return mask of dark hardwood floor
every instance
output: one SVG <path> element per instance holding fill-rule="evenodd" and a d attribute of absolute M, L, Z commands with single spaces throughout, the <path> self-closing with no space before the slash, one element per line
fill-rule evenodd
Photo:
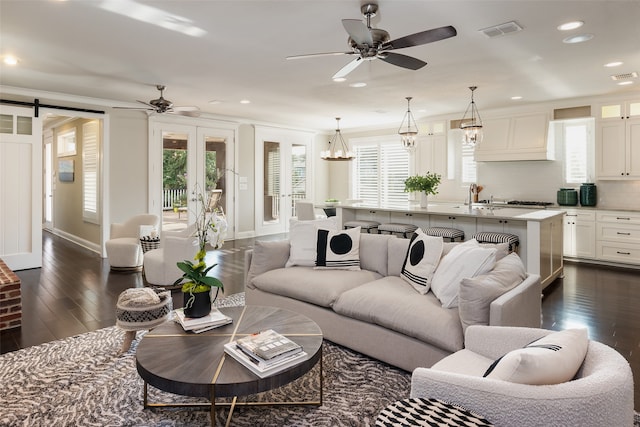
<path fill-rule="evenodd" d="M 110 272 L 108 261 L 88 250 L 49 233 L 44 232 L 43 241 L 43 267 L 39 269 L 17 271 L 22 283 L 22 299 L 23 321 L 22 327 L 0 332 L 0 352 L 3 353 L 115 325 L 115 304 L 120 293 L 127 288 L 145 286 L 141 273 L 126 274 Z M 640 311 L 640 270 L 597 266 L 581 263 L 565 263 L 565 278 L 557 280 L 545 290 L 542 305 L 544 328 L 558 330 L 574 327 L 588 327 L 590 338 L 614 347 L 628 360 L 634 373 L 636 410 L 640 409 Z M 244 251 L 253 245 L 254 238 L 226 242 L 223 249 L 209 254 L 207 258 L 218 262 L 217 275 L 224 283 L 237 283 L 243 280 Z M 174 292 L 174 307 L 182 306 L 181 293 Z M 284 234 L 259 238 L 267 240 L 285 238 Z"/>

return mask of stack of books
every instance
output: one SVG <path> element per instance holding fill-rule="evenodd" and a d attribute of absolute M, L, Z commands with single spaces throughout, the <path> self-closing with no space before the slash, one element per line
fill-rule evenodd
<path fill-rule="evenodd" d="M 211 312 L 206 316 L 198 318 L 190 318 L 185 316 L 183 308 L 173 310 L 175 311 L 175 320 L 182 326 L 185 331 L 190 331 L 196 333 L 204 332 L 232 322 L 232 318 L 223 314 L 217 308 L 212 308 Z"/>
<path fill-rule="evenodd" d="M 241 338 L 236 341 L 225 344 L 225 352 L 249 369 L 261 378 L 274 374 L 294 365 L 305 358 L 307 354 L 300 345 L 286 337 L 270 329 L 259 333 L 254 334 Z"/>

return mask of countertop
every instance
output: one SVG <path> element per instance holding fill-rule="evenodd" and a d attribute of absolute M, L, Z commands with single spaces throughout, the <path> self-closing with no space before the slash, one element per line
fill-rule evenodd
<path fill-rule="evenodd" d="M 515 208 L 499 206 L 492 209 L 486 206 L 475 207 L 470 211 L 468 206 L 463 204 L 433 202 L 428 204 L 428 208 L 420 208 L 419 205 L 411 203 L 404 205 L 393 205 L 383 206 L 363 203 L 353 204 L 336 204 L 336 208 L 363 210 L 377 210 L 391 212 L 436 215 L 454 215 L 466 217 L 485 218 L 508 219 L 528 221 L 542 221 L 560 215 L 564 215 L 566 211 L 559 209 L 537 209 Z"/>

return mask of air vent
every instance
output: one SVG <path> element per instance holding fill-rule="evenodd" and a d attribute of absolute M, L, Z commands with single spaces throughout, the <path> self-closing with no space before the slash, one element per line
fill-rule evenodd
<path fill-rule="evenodd" d="M 627 80 L 631 79 L 638 78 L 638 73 L 636 72 L 632 72 L 630 73 L 626 73 L 614 75 L 611 75 L 612 80 L 616 81 Z"/>
<path fill-rule="evenodd" d="M 505 23 L 483 29 L 479 30 L 481 32 L 486 36 L 490 38 L 498 37 L 517 32 L 522 31 L 522 27 L 515 21 Z"/>

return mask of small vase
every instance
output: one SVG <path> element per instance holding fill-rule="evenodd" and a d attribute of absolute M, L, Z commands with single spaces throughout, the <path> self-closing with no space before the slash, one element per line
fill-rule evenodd
<path fill-rule="evenodd" d="M 199 292 L 191 294 L 187 292 L 183 293 L 184 303 L 184 313 L 186 317 L 193 318 L 198 318 L 203 317 L 207 315 L 211 312 L 211 304 L 212 306 L 210 290 L 204 292 Z M 187 307 L 189 301 L 193 294 L 194 299 L 192 303 Z"/>
<path fill-rule="evenodd" d="M 420 194 L 420 207 L 423 208 L 427 208 L 428 202 L 428 196 L 426 193 L 422 192 Z"/>

